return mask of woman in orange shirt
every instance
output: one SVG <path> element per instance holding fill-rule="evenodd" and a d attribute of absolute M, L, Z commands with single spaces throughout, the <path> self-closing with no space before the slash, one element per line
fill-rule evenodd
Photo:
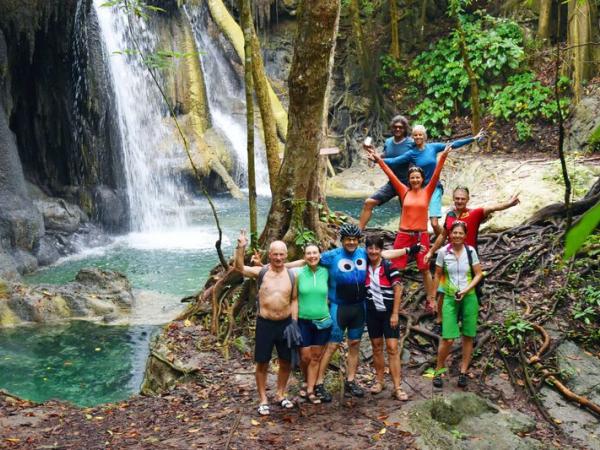
<path fill-rule="evenodd" d="M 388 177 L 391 183 L 396 190 L 401 201 L 402 209 L 399 228 L 394 244 L 395 249 L 408 247 L 414 244 L 420 243 L 424 249 L 416 255 L 417 266 L 423 277 L 427 298 L 427 308 L 435 311 L 435 294 L 433 290 L 433 280 L 427 263 L 423 260 L 430 247 L 430 242 L 427 230 L 429 203 L 439 180 L 440 174 L 451 147 L 447 145 L 439 159 L 432 177 L 427 185 L 423 186 L 425 177 L 422 168 L 414 166 L 409 168 L 408 174 L 409 186 L 404 185 L 395 175 L 392 171 L 373 150 L 367 150 L 369 159 L 378 163 Z M 408 260 L 407 255 L 392 260 L 393 266 L 405 270 Z"/>

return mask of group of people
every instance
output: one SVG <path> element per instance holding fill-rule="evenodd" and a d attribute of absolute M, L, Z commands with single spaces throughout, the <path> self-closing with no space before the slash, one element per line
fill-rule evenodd
<path fill-rule="evenodd" d="M 450 152 L 481 137 L 483 133 L 448 144 L 428 143 L 425 127 L 418 125 L 410 130 L 408 122 L 403 116 L 395 116 L 391 122 L 392 136 L 385 141 L 383 152 L 380 156 L 370 144 L 364 146 L 367 157 L 378 164 L 390 180 L 365 202 L 358 225 L 347 223 L 340 227 L 340 247 L 322 253 L 317 243 L 306 245 L 303 260 L 287 262 L 287 249 L 283 240 L 270 243 L 267 266 L 245 266 L 244 259 L 247 237 L 244 231 L 239 234 L 234 266 L 246 276 L 257 278 L 258 304 L 255 346 L 256 378 L 259 401 L 258 414 L 265 415 L 271 413 L 266 392 L 267 373 L 273 347 L 277 350 L 279 368 L 275 400 L 284 408 L 293 408 L 293 404 L 285 395 L 291 367 L 293 341 L 296 335 L 300 350 L 300 366 L 305 377 L 299 394 L 312 404 L 331 401 L 331 395 L 324 386 L 325 373 L 333 355 L 347 335 L 348 352 L 344 395 L 363 397 L 366 391 L 355 380 L 359 359 L 359 346 L 365 326 L 372 344 L 375 381 L 369 390 L 371 394 L 379 394 L 385 389 L 384 366 L 384 342 L 393 385 L 392 396 L 401 401 L 409 399 L 402 388 L 400 356 L 398 350 L 401 328 L 402 272 L 412 258 L 423 275 L 427 309 L 437 314 L 436 331 L 441 334 L 434 387 L 443 387 L 442 371 L 454 339 L 463 336 L 463 349 L 458 385 L 465 387 L 476 332 L 479 303 L 475 288 L 484 276 L 476 249 L 479 226 L 490 213 L 516 205 L 519 201 L 516 195 L 506 202 L 483 208 L 468 209 L 469 191 L 467 187 L 456 187 L 453 192 L 454 206 L 440 224 L 443 187 L 439 181 L 444 164 Z M 401 206 L 400 224 L 392 250 L 384 250 L 382 236 L 368 235 L 363 248 L 360 241 L 374 208 L 398 196 Z M 428 218 L 436 237 L 432 247 L 428 230 Z M 436 253 L 434 278 L 428 264 Z"/>

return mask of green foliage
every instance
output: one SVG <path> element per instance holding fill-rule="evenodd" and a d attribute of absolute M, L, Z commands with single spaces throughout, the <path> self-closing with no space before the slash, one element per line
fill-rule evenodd
<path fill-rule="evenodd" d="M 311 229 L 301 228 L 296 231 L 295 240 L 295 244 L 301 247 L 309 243 L 317 241 L 317 236 Z"/>
<path fill-rule="evenodd" d="M 575 255 L 575 254 L 581 247 L 589 236 L 591 236 L 600 223 L 600 203 L 599 203 L 585 213 L 577 224 L 570 229 L 566 235 L 565 248 L 565 258 L 569 258 Z"/>
<path fill-rule="evenodd" d="M 459 18 L 465 39 L 470 63 L 478 78 L 481 104 L 484 110 L 503 120 L 515 120 L 519 140 L 531 138 L 532 124 L 537 119 L 553 120 L 556 115 L 557 108 L 552 89 L 541 84 L 526 66 L 523 32 L 516 22 L 506 19 L 499 19 L 477 12 L 469 16 L 462 15 L 463 8 L 469 2 L 454 0 L 449 4 L 449 15 Z M 380 76 L 385 88 L 408 76 L 412 86 L 409 93 L 418 103 L 411 113 L 417 121 L 427 127 L 432 137 L 450 133 L 450 119 L 452 115 L 469 111 L 469 81 L 459 49 L 460 33 L 456 30 L 447 37 L 442 38 L 415 59 L 407 74 L 388 56 L 383 56 Z M 563 89 L 569 82 L 564 77 L 560 82 Z M 563 99 L 561 105 L 566 110 L 569 100 Z"/>
<path fill-rule="evenodd" d="M 588 142 L 590 146 L 590 150 L 593 152 L 600 152 L 600 125 L 598 125 L 595 129 L 590 135 L 588 139 Z"/>
<path fill-rule="evenodd" d="M 394 84 L 403 81 L 407 78 L 407 72 L 403 64 L 392 56 L 388 54 L 385 54 L 380 57 L 380 61 L 379 82 L 384 89 L 388 90 L 393 87 Z"/>
<path fill-rule="evenodd" d="M 598 175 L 598 171 L 585 166 L 578 162 L 574 156 L 570 155 L 566 157 L 566 163 L 572 188 L 572 194 L 574 198 L 579 198 L 586 194 L 590 185 Z M 564 188 L 564 181 L 561 163 L 557 160 L 552 163 L 544 172 L 543 178 Z"/>
<path fill-rule="evenodd" d="M 522 319 L 518 313 L 513 311 L 508 314 L 503 325 L 496 325 L 491 328 L 500 341 L 507 344 L 513 348 L 519 347 L 520 344 L 527 335 L 533 331 L 531 323 L 526 320 Z"/>
<path fill-rule="evenodd" d="M 508 78 L 507 85 L 495 95 L 490 108 L 491 114 L 506 121 L 515 120 L 519 140 L 524 141 L 531 137 L 531 122 L 539 118 L 551 120 L 557 115 L 557 106 L 552 89 L 542 85 L 532 72 L 522 72 Z M 560 100 L 563 116 L 567 113 L 569 101 L 566 97 Z M 559 82 L 559 87 L 563 88 L 568 85 L 568 78 L 562 76 Z"/>

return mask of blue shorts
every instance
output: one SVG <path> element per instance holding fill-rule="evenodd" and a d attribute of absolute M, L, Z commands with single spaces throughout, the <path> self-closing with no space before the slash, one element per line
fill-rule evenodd
<path fill-rule="evenodd" d="M 431 198 L 429 205 L 429 218 L 434 217 L 438 218 L 442 217 L 442 205 L 443 187 L 438 184 Z"/>
<path fill-rule="evenodd" d="M 346 329 L 348 340 L 360 340 L 364 331 L 366 311 L 365 302 L 346 305 L 344 304 L 339 305 L 334 303 L 330 303 L 330 315 L 333 321 L 333 325 L 329 341 L 333 343 L 339 343 L 343 341 Z"/>
<path fill-rule="evenodd" d="M 380 205 L 381 205 L 387 202 L 398 195 L 396 191 L 389 181 L 374 193 L 370 198 L 378 201 Z"/>
<path fill-rule="evenodd" d="M 302 338 L 302 343 L 301 347 L 320 346 L 325 345 L 329 340 L 332 329 L 332 327 L 324 329 L 318 329 L 312 320 L 299 318 L 298 323 L 300 330 Z"/>

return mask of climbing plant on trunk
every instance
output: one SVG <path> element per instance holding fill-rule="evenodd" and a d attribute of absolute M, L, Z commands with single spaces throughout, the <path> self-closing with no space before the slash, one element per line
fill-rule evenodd
<path fill-rule="evenodd" d="M 323 200 L 322 189 L 323 181 L 319 182 L 319 157 L 326 101 L 325 96 L 331 72 L 339 19 L 340 0 L 332 0 L 325 2 L 318 0 L 304 0 L 300 6 L 298 14 L 297 34 L 294 45 L 294 53 L 288 82 L 289 102 L 287 140 L 282 164 L 275 184 L 270 211 L 260 241 L 264 244 L 276 239 L 283 239 L 294 246 L 298 235 L 310 230 L 319 239 L 323 241 L 327 240 L 327 229 L 325 224 L 319 221 L 318 200 Z"/>

